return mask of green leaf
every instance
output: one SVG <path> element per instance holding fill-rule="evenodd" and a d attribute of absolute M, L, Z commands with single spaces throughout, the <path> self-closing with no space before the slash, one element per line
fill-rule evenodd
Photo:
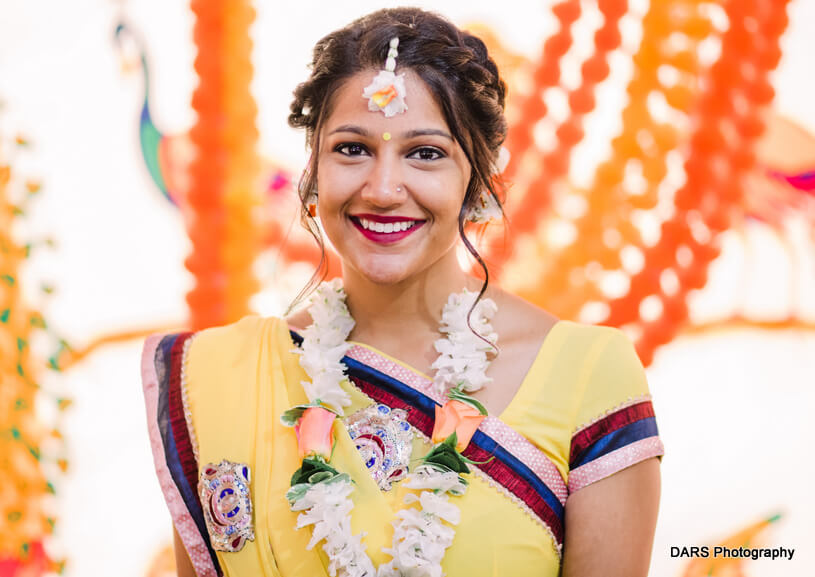
<path fill-rule="evenodd" d="M 485 461 L 474 461 L 462 455 L 461 454 L 461 459 L 467 463 L 469 464 L 480 465 L 486 464 L 495 459 L 495 456 L 490 456 L 490 458 Z"/>
<path fill-rule="evenodd" d="M 284 426 L 290 427 L 294 427 L 302 416 L 305 410 L 302 406 L 298 406 L 287 410 L 282 414 L 280 418 L 281 422 Z"/>
<path fill-rule="evenodd" d="M 457 473 L 470 473 L 465 458 L 456 450 L 457 436 L 455 431 L 443 441 L 434 447 L 423 459 L 424 463 L 434 465 L 439 465 Z"/>
<path fill-rule="evenodd" d="M 336 415 L 340 416 L 338 412 L 325 404 L 321 403 L 319 399 L 316 399 L 315 401 L 305 404 L 298 405 L 287 410 L 281 415 L 281 423 L 285 426 L 294 427 L 307 409 L 313 407 L 320 407 L 333 413 Z"/>
<path fill-rule="evenodd" d="M 488 412 L 484 405 L 474 398 L 463 392 L 460 387 L 456 387 L 449 390 L 447 394 L 448 398 L 464 403 L 478 410 L 480 414 L 487 416 Z"/>
<path fill-rule="evenodd" d="M 307 483 L 300 483 L 293 486 L 287 491 L 286 496 L 287 501 L 291 504 L 304 497 L 311 485 Z"/>
<path fill-rule="evenodd" d="M 308 479 L 308 483 L 313 485 L 333 478 L 335 476 L 332 472 L 328 471 L 320 471 L 312 474 Z"/>
<path fill-rule="evenodd" d="M 293 486 L 302 483 L 308 483 L 312 475 L 319 472 L 326 471 L 332 473 L 332 475 L 336 475 L 340 474 L 321 457 L 317 456 L 317 457 L 304 458 L 301 466 L 293 475 L 290 484 Z"/>

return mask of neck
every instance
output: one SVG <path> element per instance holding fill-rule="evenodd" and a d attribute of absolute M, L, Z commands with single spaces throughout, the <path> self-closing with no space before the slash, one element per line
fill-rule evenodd
<path fill-rule="evenodd" d="M 344 286 L 347 296 L 347 305 L 356 323 L 350 338 L 373 344 L 377 342 L 416 337 L 420 339 L 427 334 L 437 335 L 443 307 L 451 293 L 460 292 L 465 288 L 474 291 L 480 290 L 482 281 L 468 275 L 462 271 L 455 257 L 455 251 L 451 250 L 445 257 L 424 271 L 407 279 L 391 284 L 374 283 L 350 267 L 344 266 L 343 273 Z"/>

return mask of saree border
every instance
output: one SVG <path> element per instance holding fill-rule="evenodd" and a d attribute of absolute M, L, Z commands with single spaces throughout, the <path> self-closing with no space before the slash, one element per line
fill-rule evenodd
<path fill-rule="evenodd" d="M 146 339 L 142 354 L 141 369 L 148 430 L 155 468 L 159 483 L 175 527 L 197 574 L 203 577 L 220 577 L 222 572 L 209 542 L 200 505 L 187 475 L 193 466 L 197 469 L 196 457 L 192 454 L 189 436 L 184 441 L 184 434 L 187 430 L 180 387 L 181 371 L 191 332 L 166 335 L 152 335 Z M 188 454 L 181 458 L 178 452 L 179 445 L 187 448 Z M 179 411 L 183 424 L 179 422 Z"/>
<path fill-rule="evenodd" d="M 566 485 L 558 469 L 545 453 L 539 449 L 527 439 L 497 417 L 489 416 L 482 422 L 479 430 L 496 440 L 514 456 L 532 470 L 538 476 L 543 479 L 561 503 L 565 504 L 568 493 Z M 420 390 L 422 394 L 431 398 L 436 404 L 441 405 L 444 399 L 435 393 L 430 380 L 415 371 L 381 355 L 370 349 L 360 345 L 355 345 L 348 351 L 347 356 L 364 363 L 382 373 L 396 379 L 412 388 Z"/>
<path fill-rule="evenodd" d="M 649 394 L 629 400 L 577 430 L 572 437 L 570 452 L 570 469 L 568 481 L 568 490 L 572 493 L 628 467 L 646 459 L 664 455 L 664 446 L 659 436 L 653 407 Z"/>
<path fill-rule="evenodd" d="M 548 531 L 559 554 L 561 553 L 564 533 L 564 505 L 567 494 L 567 487 L 555 466 L 544 453 L 498 418 L 487 417 L 476 432 L 463 454 L 474 461 L 490 461 L 474 467 L 486 481 L 528 513 Z M 431 390 L 429 380 L 412 370 L 373 351 L 360 345 L 353 345 L 344 359 L 352 383 L 362 392 L 375 401 L 406 410 L 408 422 L 426 438 L 432 435 L 435 407 L 442 405 Z M 299 335 L 292 333 L 292 338 L 299 342 Z"/>

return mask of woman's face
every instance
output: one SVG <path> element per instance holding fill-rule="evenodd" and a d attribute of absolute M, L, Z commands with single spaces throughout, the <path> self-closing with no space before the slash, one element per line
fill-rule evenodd
<path fill-rule="evenodd" d="M 332 112 L 323 124 L 317 160 L 318 213 L 324 230 L 346 265 L 373 282 L 388 284 L 400 282 L 426 270 L 446 256 L 450 257 L 458 237 L 458 218 L 472 170 L 462 149 L 453 138 L 440 109 L 423 80 L 411 71 L 406 72 L 406 112 L 388 118 L 381 112 L 368 111 L 368 102 L 361 93 L 379 71 L 364 71 L 348 79 L 334 96 Z"/>

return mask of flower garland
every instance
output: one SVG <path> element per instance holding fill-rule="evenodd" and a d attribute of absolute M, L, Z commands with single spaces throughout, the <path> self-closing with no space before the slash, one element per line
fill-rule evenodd
<path fill-rule="evenodd" d="M 319 541 L 329 560 L 329 572 L 332 577 L 442 577 L 441 563 L 447 548 L 452 544 L 460 515 L 458 507 L 448 497 L 465 494 L 470 461 L 461 454 L 486 414 L 486 408 L 465 392 L 478 390 L 491 380 L 484 375 L 488 364 L 487 353 L 494 351 L 497 338 L 489 322 L 497 309 L 493 301 L 485 299 L 476 304 L 477 294 L 468 291 L 450 296 L 444 308 L 440 330 L 447 336 L 433 343 L 440 357 L 431 365 L 436 371 L 433 387 L 450 398 L 443 407 L 436 407 L 436 420 L 431 440 L 436 444 L 404 482 L 406 487 L 423 491 L 405 496 L 405 504 L 419 503 L 421 509 L 408 508 L 398 511 L 391 548 L 383 549 L 394 559 L 375 570 L 362 541 L 366 533 L 352 534 L 350 521 L 352 481 L 348 474 L 338 472 L 330 464 L 334 441 L 332 430 L 334 421 L 352 401 L 341 385 L 347 379 L 342 358 L 351 346 L 347 339 L 355 323 L 345 304 L 345 293 L 339 281 L 335 280 L 317 287 L 309 310 L 313 322 L 303 333 L 302 346 L 294 351 L 301 356 L 300 363 L 311 379 L 302 383 L 310 403 L 288 409 L 280 419 L 285 425 L 294 427 L 302 464 L 292 477 L 292 485 L 286 496 L 293 511 L 303 511 L 298 517 L 296 529 L 312 525 L 312 537 L 307 546 L 310 551 Z M 472 334 L 470 323 L 482 338 Z"/>

